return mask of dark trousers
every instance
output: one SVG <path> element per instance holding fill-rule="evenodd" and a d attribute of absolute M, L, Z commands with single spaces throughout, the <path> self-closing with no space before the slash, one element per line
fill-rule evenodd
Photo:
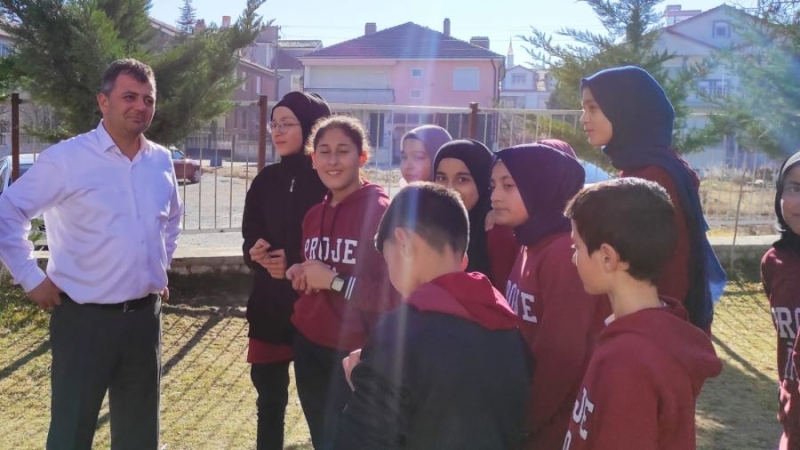
<path fill-rule="evenodd" d="M 321 450 L 330 448 L 333 444 L 336 434 L 340 415 L 351 395 L 351 391 L 346 381 L 341 360 L 349 354 L 315 344 L 297 333 L 294 343 L 295 360 L 294 365 L 298 394 L 309 428 L 314 449 Z"/>
<path fill-rule="evenodd" d="M 107 389 L 109 393 L 111 436 L 111 449 L 157 449 L 159 437 L 159 399 L 161 356 L 161 300 L 157 299 L 146 307 L 130 312 L 77 304 L 62 294 L 62 304 L 54 308 L 50 321 L 50 336 L 52 347 L 51 420 L 46 449 L 91 449 L 100 409 Z"/>
<path fill-rule="evenodd" d="M 283 450 L 285 412 L 288 401 L 289 373 L 290 361 L 276 363 L 252 364 L 251 369 L 251 380 L 258 393 L 257 404 L 257 450 Z"/>

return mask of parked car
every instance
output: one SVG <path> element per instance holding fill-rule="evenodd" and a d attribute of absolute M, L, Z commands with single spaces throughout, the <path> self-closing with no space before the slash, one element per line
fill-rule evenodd
<path fill-rule="evenodd" d="M 581 161 L 585 171 L 585 184 L 591 184 L 612 179 L 617 177 L 610 174 L 598 166 L 590 162 L 586 161 Z"/>
<path fill-rule="evenodd" d="M 199 183 L 202 173 L 200 169 L 200 163 L 199 161 L 187 158 L 178 148 L 171 148 L 173 164 L 177 180 L 192 183 Z"/>
<path fill-rule="evenodd" d="M 12 183 L 12 157 L 10 155 L 0 158 L 0 196 Z M 33 221 L 31 235 L 34 240 L 34 246 L 35 250 L 47 250 L 47 245 L 44 222 L 39 217 Z M 29 154 L 21 154 L 19 161 L 20 165 L 19 172 L 19 176 L 23 176 L 34 163 L 35 159 L 35 155 Z"/>
<path fill-rule="evenodd" d="M 11 155 L 0 158 L 0 194 L 11 185 L 12 181 L 11 179 L 12 171 L 12 159 Z M 20 176 L 22 176 L 33 164 L 35 160 L 35 155 L 29 154 L 20 154 Z"/>

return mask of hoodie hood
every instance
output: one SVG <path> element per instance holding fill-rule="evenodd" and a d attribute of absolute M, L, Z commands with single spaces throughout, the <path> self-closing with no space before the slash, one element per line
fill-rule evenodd
<path fill-rule="evenodd" d="M 621 335 L 634 335 L 640 338 L 652 341 L 653 345 L 661 349 L 690 376 L 695 396 L 699 394 L 701 387 L 706 380 L 715 377 L 721 373 L 722 365 L 707 334 L 693 326 L 686 320 L 687 314 L 678 301 L 663 296 L 661 300 L 667 303 L 665 307 L 642 310 L 614 320 L 608 326 L 600 335 L 598 346 Z M 649 355 L 631 355 L 635 357 L 647 358 Z"/>
<path fill-rule="evenodd" d="M 443 275 L 419 287 L 405 300 L 422 312 L 437 312 L 451 315 L 474 322 L 489 330 L 506 330 L 516 328 L 517 324 L 517 318 L 515 314 L 510 308 L 506 300 L 492 285 L 490 281 L 485 275 L 475 272 L 456 272 Z"/>
<path fill-rule="evenodd" d="M 444 144 L 452 140 L 452 137 L 446 129 L 436 125 L 422 125 L 422 126 L 415 128 L 403 135 L 401 142 L 401 146 L 404 141 L 409 138 L 415 139 L 422 142 L 430 158 L 431 162 L 433 162 L 438 151 Z"/>
<path fill-rule="evenodd" d="M 543 144 L 524 144 L 501 150 L 496 153 L 496 158 L 504 163 L 517 186 L 529 217 L 527 221 L 514 229 L 516 240 L 526 246 L 533 246 L 543 239 L 557 234 L 571 230 L 571 221 L 564 216 L 564 209 L 569 200 L 583 187 L 586 172 L 577 160 L 563 152 Z"/>
<path fill-rule="evenodd" d="M 604 150 L 614 162 L 616 151 L 630 146 L 647 145 L 657 145 L 667 147 L 671 145 L 675 112 L 664 90 L 648 72 L 641 68 L 633 66 L 625 66 L 603 70 L 581 81 L 581 90 L 589 89 L 603 113 L 611 123 L 613 128 L 612 138 Z"/>

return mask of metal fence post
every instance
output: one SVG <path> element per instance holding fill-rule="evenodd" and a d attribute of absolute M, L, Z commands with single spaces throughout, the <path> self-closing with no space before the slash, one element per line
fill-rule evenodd
<path fill-rule="evenodd" d="M 12 167 L 11 180 L 16 181 L 20 174 L 20 159 L 19 112 L 19 107 L 22 102 L 18 93 L 12 93 L 11 98 L 11 139 L 12 148 L 11 152 L 12 158 Z"/>
<path fill-rule="evenodd" d="M 478 118 L 479 106 L 477 102 L 470 102 L 469 106 L 471 111 L 468 118 L 468 128 L 467 132 L 470 139 L 475 139 L 477 134 L 477 128 Z"/>

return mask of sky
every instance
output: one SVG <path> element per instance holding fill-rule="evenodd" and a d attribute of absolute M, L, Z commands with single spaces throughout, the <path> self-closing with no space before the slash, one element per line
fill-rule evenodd
<path fill-rule="evenodd" d="M 405 0 L 394 2 L 378 0 L 268 0 L 258 11 L 265 20 L 275 19 L 275 24 L 281 26 L 282 39 L 318 39 L 328 46 L 360 36 L 364 33 L 365 22 L 375 22 L 379 31 L 408 21 L 441 31 L 444 18 L 451 18 L 451 35 L 467 41 L 473 36 L 489 36 L 491 50 L 505 56 L 511 40 L 516 65 L 531 62 L 518 35 L 528 35 L 533 27 L 551 34 L 564 27 L 603 32 L 603 28 L 586 3 L 570 0 L 491 0 L 479 3 L 462 0 Z M 244 9 L 247 0 L 193 0 L 197 18 L 220 24 L 223 16 L 229 14 L 234 22 Z M 178 20 L 183 0 L 154 0 L 150 15 L 161 21 L 172 24 Z M 683 10 L 708 10 L 727 2 L 721 0 L 666 0 L 658 9 L 662 11 L 669 4 L 681 4 Z M 726 3 L 751 7 L 757 0 L 733 0 Z M 569 43 L 567 39 L 554 36 L 553 42 Z M 532 6 L 537 4 L 553 6 Z"/>

